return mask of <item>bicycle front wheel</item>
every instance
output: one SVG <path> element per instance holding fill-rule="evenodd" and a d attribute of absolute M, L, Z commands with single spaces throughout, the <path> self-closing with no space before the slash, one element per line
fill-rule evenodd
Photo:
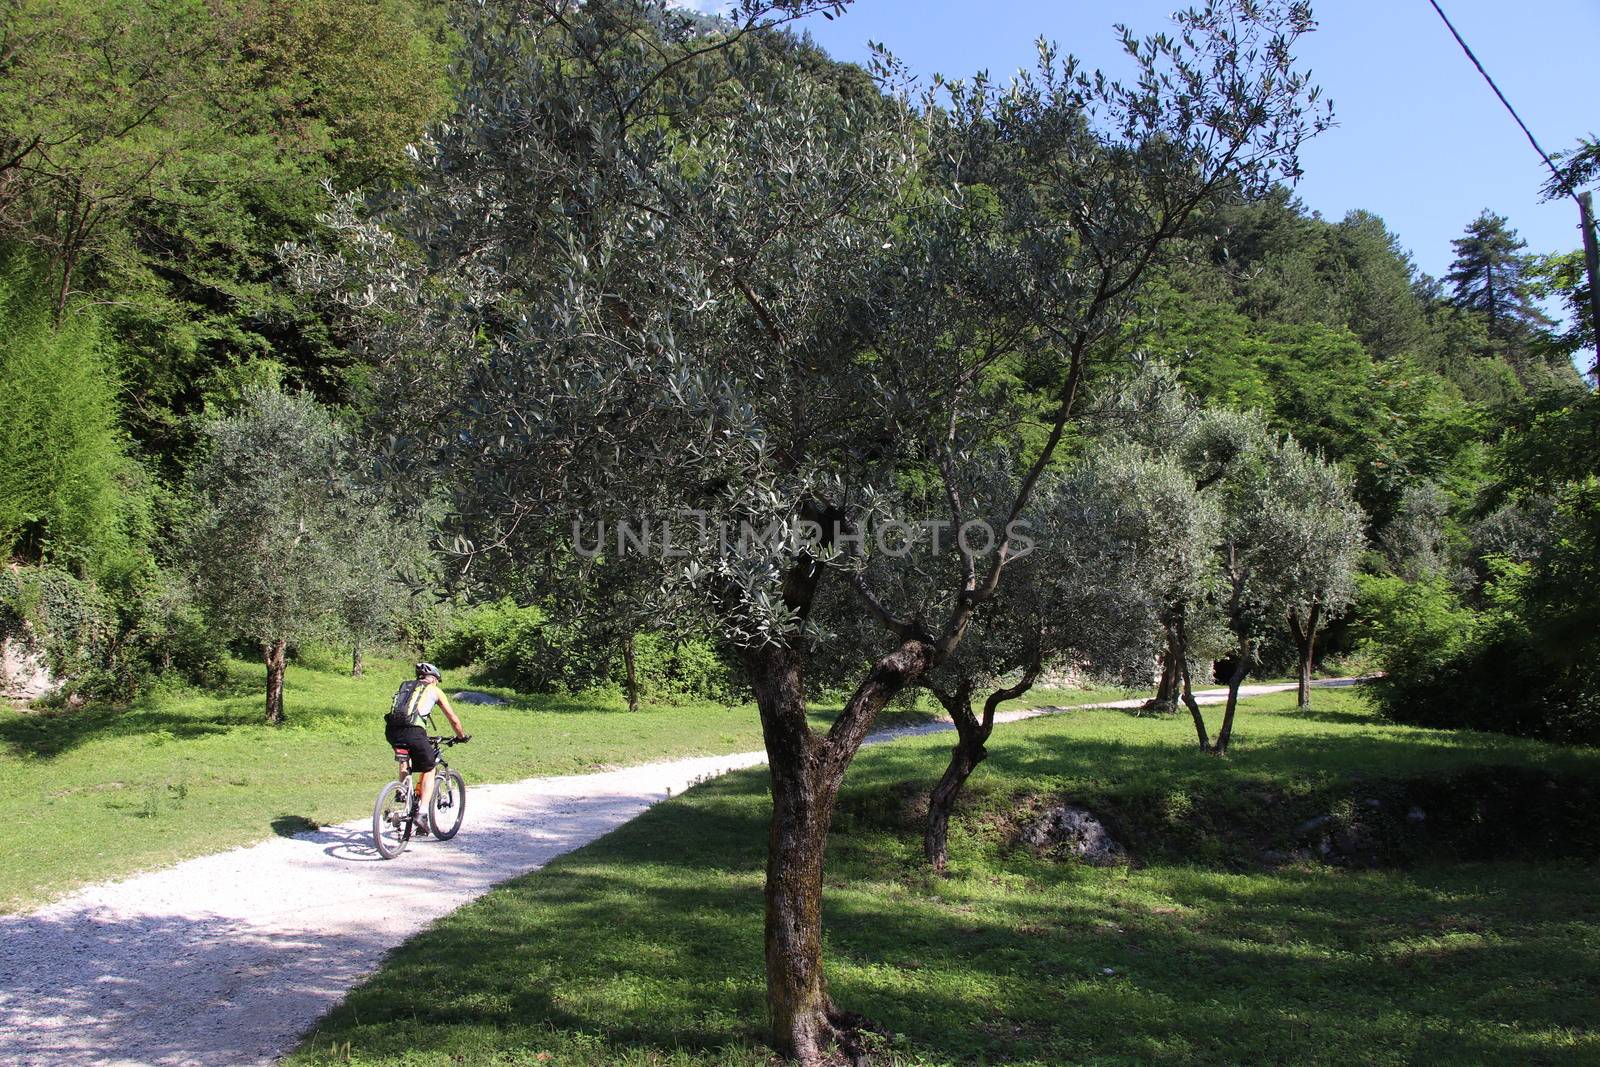
<path fill-rule="evenodd" d="M 377 798 L 373 814 L 372 831 L 374 846 L 381 857 L 386 860 L 394 858 L 404 851 L 408 842 L 410 828 L 408 824 L 412 795 L 408 779 L 398 779 L 385 785 Z"/>
<path fill-rule="evenodd" d="M 456 835 L 462 824 L 464 816 L 466 787 L 462 778 L 458 773 L 451 771 L 437 776 L 429 807 L 430 826 L 434 837 L 439 840 L 448 840 Z"/>

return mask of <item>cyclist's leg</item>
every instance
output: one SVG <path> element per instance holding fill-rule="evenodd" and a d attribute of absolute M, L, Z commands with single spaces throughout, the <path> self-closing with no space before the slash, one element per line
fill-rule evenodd
<path fill-rule="evenodd" d="M 421 727 L 414 725 L 403 730 L 404 744 L 410 754 L 410 768 L 415 777 L 415 787 L 413 795 L 419 830 L 426 826 L 426 816 L 431 795 L 437 756 L 437 748 Z"/>

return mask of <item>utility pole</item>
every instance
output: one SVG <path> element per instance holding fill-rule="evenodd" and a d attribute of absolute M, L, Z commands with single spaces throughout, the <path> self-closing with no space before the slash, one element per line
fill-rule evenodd
<path fill-rule="evenodd" d="M 1600 253 L 1597 249 L 1596 229 L 1590 192 L 1584 191 L 1575 195 L 1579 209 L 1588 286 L 1589 308 L 1592 328 L 1594 332 L 1596 355 L 1593 371 L 1598 388 L 1600 388 Z"/>

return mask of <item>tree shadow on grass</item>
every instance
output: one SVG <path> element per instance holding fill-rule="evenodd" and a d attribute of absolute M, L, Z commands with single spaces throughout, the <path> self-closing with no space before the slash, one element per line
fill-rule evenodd
<path fill-rule="evenodd" d="M 1413 777 L 1487 765 L 1536 766 L 1576 770 L 1600 768 L 1600 749 L 1555 746 L 1514 738 L 1467 732 L 1376 727 L 1362 732 L 1291 734 L 1253 732 L 1247 720 L 1240 728 L 1230 755 L 1221 758 L 1203 753 L 1175 729 L 1169 737 L 1126 742 L 1074 737 L 1058 732 L 998 731 L 989 745 L 993 767 L 1018 777 L 1117 784 L 1142 781 L 1179 783 L 1201 779 L 1222 782 L 1263 777 L 1286 779 Z M 900 758 L 907 767 L 918 762 L 914 752 Z M 943 769 L 923 767 L 925 775 Z M 985 774 L 986 765 L 974 777 Z"/>
<path fill-rule="evenodd" d="M 1345 711 L 1320 710 L 1314 707 L 1264 710 L 1252 710 L 1251 718 L 1279 718 L 1298 721 L 1309 721 L 1345 725 L 1367 726 L 1380 725 L 1381 721 L 1376 719 L 1369 713 L 1354 711 Z"/>
<path fill-rule="evenodd" d="M 394 952 L 376 978 L 351 992 L 310 1038 L 313 1044 L 350 1042 L 365 1055 L 448 1055 L 461 1029 L 559 1028 L 600 1035 L 608 1042 L 705 1051 L 758 1037 L 753 1022 L 762 1016 L 760 886 L 725 886 L 720 878 L 663 887 L 634 880 L 625 871 L 579 872 L 555 867 L 538 876 L 538 883 L 515 882 L 456 914 Z M 398 1025 L 412 1014 L 404 990 L 428 989 L 433 1011 L 426 1032 L 407 1032 Z M 709 994 L 700 988 L 702 979 L 717 988 Z"/>
<path fill-rule="evenodd" d="M 1530 939 L 1509 943 L 1472 936 L 1456 944 L 1432 942 L 1414 952 L 1390 951 L 1380 938 L 1368 938 L 1388 892 L 1318 896 L 1351 919 L 1333 929 L 1300 911 L 1285 916 L 1272 899 L 1257 899 L 1184 922 L 1138 923 L 1128 909 L 1105 909 L 1099 917 L 1064 908 L 1018 906 L 1003 922 L 967 923 L 964 936 L 952 937 L 948 923 L 909 923 L 905 912 L 870 908 L 858 925 L 873 927 L 873 945 L 835 953 L 832 988 L 840 1002 L 871 1016 L 941 1062 L 1414 1063 L 1562 1062 L 1567 1032 L 1585 1027 L 1593 955 L 1558 942 L 1552 922 Z M 910 990 L 882 978 L 897 968 L 912 977 Z M 1434 919 L 1460 915 L 1461 901 L 1450 901 Z M 1543 987 L 1543 994 L 1509 992 L 1530 983 Z M 837 929 L 834 944 L 864 934 Z M 875 947 L 893 940 L 904 946 L 891 951 Z"/>
<path fill-rule="evenodd" d="M 227 709 L 204 715 L 94 705 L 82 709 L 34 711 L 0 720 L 0 740 L 13 754 L 42 759 L 51 759 L 98 738 L 121 735 L 165 734 L 175 738 L 189 738 L 225 732 L 245 722 Z"/>
<path fill-rule="evenodd" d="M 1587 1027 L 1600 918 L 1591 914 L 1577 935 L 1567 901 L 1585 894 L 1582 870 L 1550 867 L 1353 875 L 1319 870 L 1244 877 L 1184 869 L 1134 874 L 1023 860 L 1001 873 L 1017 888 L 997 893 L 989 875 L 935 885 L 882 849 L 851 860 L 830 859 L 825 908 L 831 988 L 837 1002 L 883 1024 L 931 1062 L 1253 1062 L 1536 1062 L 1553 1057 L 1559 1031 Z M 469 1032 L 517 1055 L 563 1033 L 592 1037 L 598 1058 L 689 1052 L 693 1062 L 722 1062 L 723 1050 L 758 1043 L 763 1012 L 761 961 L 761 845 L 766 829 L 759 776 L 746 774 L 655 809 L 593 845 L 496 891 L 395 952 L 386 967 L 318 1026 L 316 1047 L 350 1042 L 356 1054 L 370 1058 L 452 1056 Z M 408 989 L 433 990 L 430 1025 L 411 1029 Z M 1560 896 L 1547 900 L 1530 888 L 1554 870 Z"/>

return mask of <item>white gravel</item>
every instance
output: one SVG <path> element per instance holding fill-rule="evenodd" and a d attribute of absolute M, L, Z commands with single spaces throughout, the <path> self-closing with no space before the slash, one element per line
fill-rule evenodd
<path fill-rule="evenodd" d="M 379 859 L 370 843 L 370 817 L 189 861 L 127 880 L 91 886 L 28 914 L 0 916 L 0 1063 L 15 1065 L 234 1065 L 270 1063 L 282 1055 L 356 983 L 375 970 L 385 954 L 428 924 L 502 883 L 596 839 L 659 801 L 703 779 L 765 762 L 760 752 L 675 760 L 598 773 L 472 787 L 470 748 L 457 753 L 457 764 L 470 780 L 465 827 L 447 844 L 422 838 L 394 862 Z M 874 742 L 951 729 L 941 724 L 880 732 Z M 1005 721 L 1070 709 L 1045 708 L 999 715 Z M 1280 691 L 1293 686 L 1248 686 L 1243 695 Z M 1209 690 L 1199 698 L 1213 704 L 1225 693 Z"/>

